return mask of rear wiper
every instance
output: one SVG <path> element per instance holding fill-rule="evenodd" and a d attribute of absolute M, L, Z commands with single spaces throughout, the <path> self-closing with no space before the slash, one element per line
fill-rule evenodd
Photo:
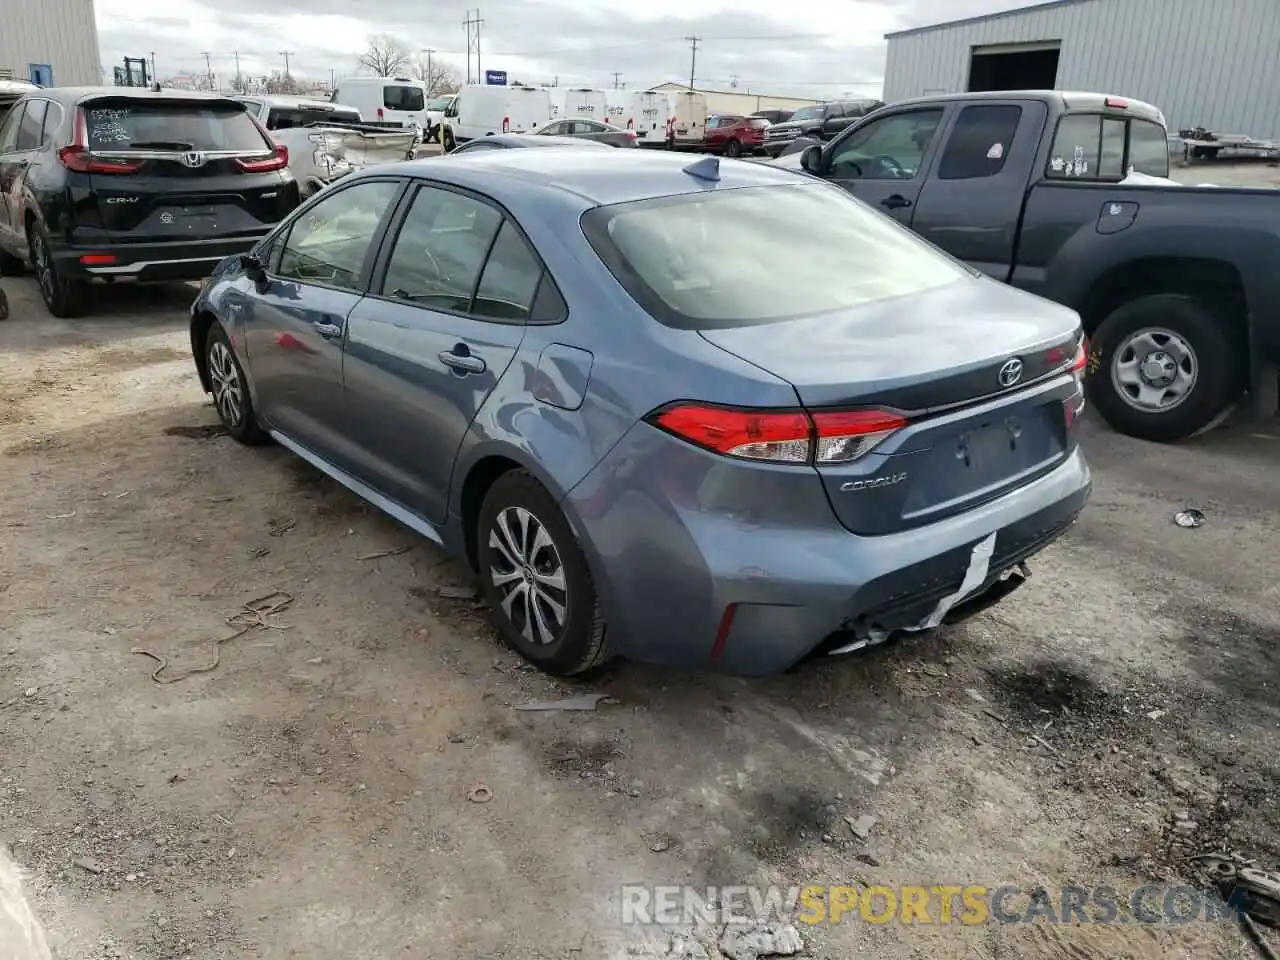
<path fill-rule="evenodd" d="M 129 145 L 130 148 L 146 149 L 162 149 L 171 150 L 192 151 L 195 149 L 194 144 L 189 142 L 177 141 L 132 141 Z"/>

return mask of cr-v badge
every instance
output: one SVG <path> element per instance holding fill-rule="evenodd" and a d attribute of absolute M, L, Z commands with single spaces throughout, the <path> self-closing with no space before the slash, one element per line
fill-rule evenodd
<path fill-rule="evenodd" d="M 890 486 L 898 484 L 906 480 L 909 475 L 905 472 L 869 479 L 843 482 L 839 488 L 841 492 L 858 492 Z"/>

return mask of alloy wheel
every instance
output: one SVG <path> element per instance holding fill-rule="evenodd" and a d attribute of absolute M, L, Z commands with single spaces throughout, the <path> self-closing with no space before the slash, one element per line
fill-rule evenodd
<path fill-rule="evenodd" d="M 1162 413 L 1177 407 L 1191 395 L 1198 380 L 1199 364 L 1195 351 L 1184 338 L 1167 329 L 1152 327 L 1138 330 L 1125 339 L 1114 352 L 1110 371 L 1113 386 L 1120 398 L 1133 408 L 1146 413 Z"/>
<path fill-rule="evenodd" d="M 242 387 L 237 367 L 229 349 L 223 342 L 214 341 L 209 350 L 209 370 L 216 407 L 220 416 L 229 427 L 236 427 L 241 424 L 243 416 L 243 402 Z"/>
<path fill-rule="evenodd" d="M 53 270 L 47 246 L 41 233 L 37 230 L 31 237 L 31 249 L 33 266 L 42 295 L 47 303 L 52 302 L 55 295 L 55 290 Z"/>
<path fill-rule="evenodd" d="M 569 600 L 565 568 L 560 554 L 546 526 L 527 508 L 512 505 L 498 513 L 489 532 L 488 543 L 493 555 L 488 576 L 499 595 L 502 611 L 512 625 L 528 643 L 544 646 L 555 643 L 564 632 Z"/>

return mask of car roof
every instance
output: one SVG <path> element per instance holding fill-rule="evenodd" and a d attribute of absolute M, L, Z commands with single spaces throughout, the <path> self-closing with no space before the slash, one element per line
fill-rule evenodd
<path fill-rule="evenodd" d="M 49 98 L 66 103 L 78 103 L 91 98 L 108 98 L 155 101 L 181 101 L 185 102 L 202 101 L 242 105 L 233 96 L 199 91 L 191 91 L 172 89 L 162 89 L 158 91 L 144 87 L 98 86 L 96 87 L 54 87 L 42 89 L 42 93 Z"/>
<path fill-rule="evenodd" d="M 1055 104 L 1065 110 L 1083 110 L 1104 109 L 1106 99 L 1124 100 L 1127 105 L 1125 109 L 1143 119 L 1164 121 L 1162 112 L 1152 104 L 1126 96 L 1067 90 L 1024 89 L 1019 90 L 928 95 L 895 102 L 888 105 L 894 107 L 910 104 L 957 102 L 988 102 L 994 100 L 1033 100 Z"/>
<path fill-rule="evenodd" d="M 604 145 L 588 140 L 568 136 L 525 134 L 504 134 L 481 138 L 480 141 L 490 141 L 510 147 L 546 147 L 557 146 L 586 147 L 600 147 Z"/>
<path fill-rule="evenodd" d="M 396 169 L 412 176 L 422 176 L 484 193 L 503 203 L 534 188 L 576 198 L 584 206 L 608 205 L 652 198 L 752 186 L 784 186 L 815 182 L 809 176 L 762 164 L 673 153 L 612 149 L 606 154 L 567 148 L 559 149 L 477 151 L 474 155 L 455 158 L 445 156 L 409 161 L 396 165 Z M 692 163 L 718 162 L 720 181 L 709 181 L 684 172 Z"/>

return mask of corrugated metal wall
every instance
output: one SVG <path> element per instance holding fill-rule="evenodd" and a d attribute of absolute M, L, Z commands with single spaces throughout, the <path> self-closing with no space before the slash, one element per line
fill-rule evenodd
<path fill-rule="evenodd" d="M 1216 5 L 1200 0 L 1084 0 L 1014 13 L 968 23 L 889 38 L 884 88 L 886 101 L 966 89 L 972 46 L 1058 40 L 1062 41 L 1056 88 L 1125 95 L 1153 103 L 1164 112 L 1171 131 L 1201 125 L 1217 132 L 1280 138 L 1280 0 L 1220 0 Z"/>
<path fill-rule="evenodd" d="M 0 0 L 0 69 L 11 70 L 15 79 L 28 79 L 28 64 L 48 64 L 52 66 L 53 84 L 63 86 L 101 84 L 102 80 L 99 45 L 93 0 Z"/>

